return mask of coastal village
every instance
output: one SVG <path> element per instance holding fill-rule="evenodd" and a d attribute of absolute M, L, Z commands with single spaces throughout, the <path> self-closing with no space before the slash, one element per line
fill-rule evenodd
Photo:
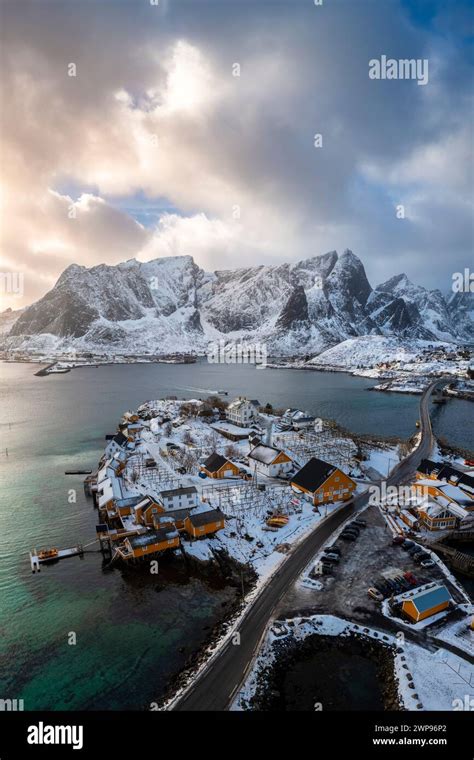
<path fill-rule="evenodd" d="M 228 402 L 218 395 L 204 399 L 179 400 L 174 398 L 145 402 L 138 410 L 125 412 L 115 433 L 107 435 L 106 446 L 96 471 L 86 477 L 85 488 L 98 512 L 97 539 L 109 564 L 136 564 L 177 551 L 206 563 L 214 558 L 216 550 L 225 552 L 238 563 L 251 564 L 259 576 L 289 550 L 290 546 L 333 510 L 343 508 L 352 496 L 372 488 L 376 489 L 368 504 L 377 505 L 395 539 L 415 537 L 434 549 L 458 570 L 474 575 L 474 559 L 449 544 L 474 532 L 474 462 L 467 460 L 456 466 L 448 462 L 422 460 L 412 484 L 391 494 L 373 484 L 381 483 L 390 466 L 402 457 L 396 446 L 377 448 L 346 437 L 336 428 L 299 408 L 279 411 L 242 396 Z M 321 566 L 320 575 L 329 569 Z"/>
<path fill-rule="evenodd" d="M 349 499 L 358 486 L 348 471 L 357 467 L 355 446 L 328 429 L 318 430 L 319 421 L 303 410 L 289 409 L 280 415 L 272 414 L 255 399 L 240 397 L 228 403 L 217 397 L 205 401 L 168 399 L 146 403 L 135 412 L 126 412 L 115 433 L 110 435 L 97 470 L 86 478 L 86 489 L 92 496 L 99 515 L 97 534 L 102 549 L 112 562 L 137 563 L 175 549 L 205 562 L 212 557 L 213 542 L 196 540 L 217 537 L 218 545 L 238 562 L 257 564 L 276 547 L 282 554 L 289 548 L 285 542 L 315 523 L 324 513 Z M 332 451 L 332 462 L 325 462 L 318 456 L 324 450 Z"/>
<path fill-rule="evenodd" d="M 267 633 L 264 645 L 232 709 L 258 709 L 264 673 L 285 654 L 287 645 L 317 635 L 376 639 L 392 653 L 397 643 L 394 631 L 411 631 L 411 643 L 396 660 L 400 701 L 407 709 L 428 709 L 435 703 L 418 684 L 431 683 L 449 698 L 455 693 L 441 677 L 438 683 L 429 675 L 432 651 L 448 651 L 451 667 L 467 673 L 466 678 L 474 680 L 474 609 L 458 578 L 474 576 L 474 557 L 463 551 L 463 543 L 472 543 L 474 532 L 474 461 L 458 457 L 444 458 L 436 447 L 431 459 L 422 459 L 413 481 L 391 492 L 384 481 L 391 467 L 408 454 L 406 446 L 359 440 L 301 409 L 276 410 L 244 395 L 228 401 L 223 392 L 202 400 L 169 398 L 145 402 L 137 410 L 124 412 L 116 431 L 107 435 L 105 448 L 96 470 L 85 478 L 85 488 L 97 510 L 97 537 L 106 567 L 149 571 L 170 556 L 193 561 L 198 567 L 219 567 L 223 554 L 236 567 L 251 569 L 253 581 L 246 589 L 242 578 L 242 612 L 278 568 L 292 548 L 335 510 L 344 510 L 353 497 L 370 490 L 367 508 L 347 520 L 305 570 L 297 585 L 311 614 L 298 617 L 277 614 Z M 226 623 L 229 636 L 240 617 Z M 405 663 L 412 680 L 405 684 Z M 61 558 L 46 554 L 44 563 Z"/>

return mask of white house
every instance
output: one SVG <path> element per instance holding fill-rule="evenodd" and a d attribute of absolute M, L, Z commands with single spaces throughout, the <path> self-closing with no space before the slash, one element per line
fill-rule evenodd
<path fill-rule="evenodd" d="M 269 477 L 278 477 L 284 475 L 293 469 L 293 463 L 291 459 L 283 450 L 263 444 L 259 444 L 249 452 L 248 456 L 249 464 L 251 469 L 255 469 L 259 472 Z"/>
<path fill-rule="evenodd" d="M 111 440 L 109 440 L 105 449 L 105 457 L 110 458 L 115 454 L 122 450 L 126 447 L 127 443 L 127 438 L 122 432 L 118 432 Z"/>
<path fill-rule="evenodd" d="M 160 492 L 160 499 L 166 510 L 170 510 L 196 507 L 199 502 L 197 490 L 195 486 L 190 486 L 166 490 Z"/>
<path fill-rule="evenodd" d="M 311 416 L 308 412 L 290 408 L 286 410 L 282 418 L 282 423 L 289 425 L 294 429 L 298 430 L 310 427 L 314 425 L 315 420 L 314 416 Z"/>
<path fill-rule="evenodd" d="M 226 411 L 226 419 L 233 424 L 243 427 L 248 427 L 255 422 L 257 409 L 260 405 L 257 399 L 251 400 L 239 396 L 230 403 Z"/>

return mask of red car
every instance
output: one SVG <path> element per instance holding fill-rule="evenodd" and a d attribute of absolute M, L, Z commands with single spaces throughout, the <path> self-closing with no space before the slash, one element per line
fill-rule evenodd
<path fill-rule="evenodd" d="M 397 535 L 393 537 L 392 542 L 393 544 L 398 545 L 402 544 L 405 540 L 405 538 L 404 537 L 400 535 Z"/>
<path fill-rule="evenodd" d="M 416 585 L 419 583 L 413 574 L 414 573 L 408 572 L 404 572 L 403 577 L 412 585 Z"/>

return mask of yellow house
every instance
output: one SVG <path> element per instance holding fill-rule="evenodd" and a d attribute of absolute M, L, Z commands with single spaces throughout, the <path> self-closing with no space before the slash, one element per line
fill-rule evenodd
<path fill-rule="evenodd" d="M 448 463 L 442 462 L 435 462 L 431 460 L 423 459 L 419 466 L 415 477 L 420 480 L 429 479 L 440 482 L 458 489 L 462 492 L 461 497 L 474 501 L 474 477 L 467 472 L 459 470 Z"/>
<path fill-rule="evenodd" d="M 450 502 L 445 499 L 433 499 L 419 507 L 418 510 L 422 524 L 430 531 L 453 529 L 457 527 L 459 520 L 457 516 L 450 511 L 449 506 Z"/>
<path fill-rule="evenodd" d="M 136 505 L 138 500 L 137 497 L 129 497 L 117 500 L 116 499 L 115 506 L 117 511 L 120 517 L 126 517 L 131 515 L 133 507 Z"/>
<path fill-rule="evenodd" d="M 314 505 L 324 504 L 339 501 L 348 501 L 356 488 L 356 483 L 340 469 L 317 458 L 312 458 L 290 479 L 290 485 L 295 492 L 305 493 L 311 496 Z"/>
<path fill-rule="evenodd" d="M 193 538 L 197 538 L 217 532 L 225 527 L 225 519 L 223 513 L 219 510 L 208 510 L 208 511 L 195 514 L 191 514 L 185 519 L 184 524 L 185 529 L 189 536 Z"/>
<path fill-rule="evenodd" d="M 418 622 L 434 615 L 448 608 L 453 601 L 448 589 L 443 585 L 436 585 L 434 588 L 426 589 L 403 601 L 402 606 L 402 613 L 413 622 Z"/>
<path fill-rule="evenodd" d="M 158 514 L 153 515 L 153 527 L 158 528 L 163 521 L 164 517 L 171 519 L 174 523 L 177 529 L 181 530 L 185 529 L 185 523 L 186 519 L 191 513 L 190 509 L 184 508 L 182 509 L 163 511 Z"/>
<path fill-rule="evenodd" d="M 179 536 L 174 524 L 170 523 L 168 526 L 155 530 L 151 530 L 144 533 L 132 536 L 126 537 L 123 546 L 120 550 L 121 557 L 126 560 L 133 559 L 137 559 L 178 547 L 180 543 Z"/>
<path fill-rule="evenodd" d="M 214 453 L 210 455 L 202 465 L 201 470 L 209 477 L 218 479 L 233 476 L 238 476 L 239 472 L 239 467 L 223 456 L 214 452 Z"/>
<path fill-rule="evenodd" d="M 446 504 L 457 505 L 470 512 L 474 511 L 474 503 L 468 494 L 465 493 L 464 490 L 447 482 L 430 478 L 424 478 L 422 479 L 418 477 L 413 484 L 413 488 L 418 494 L 429 495 L 436 500 Z"/>
<path fill-rule="evenodd" d="M 136 523 L 152 527 L 154 516 L 164 512 L 164 507 L 149 496 L 147 496 L 133 506 L 133 511 Z"/>

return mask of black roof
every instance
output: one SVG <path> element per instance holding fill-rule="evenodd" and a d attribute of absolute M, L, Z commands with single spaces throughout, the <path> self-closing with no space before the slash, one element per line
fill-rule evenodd
<path fill-rule="evenodd" d="M 291 482 L 302 487 L 308 491 L 313 492 L 319 488 L 337 468 L 333 465 L 313 457 L 291 478 Z"/>
<path fill-rule="evenodd" d="M 128 440 L 126 436 L 120 431 L 115 435 L 113 439 L 119 446 L 123 446 L 127 441 Z"/>
<path fill-rule="evenodd" d="M 435 462 L 424 458 L 419 465 L 418 470 L 420 473 L 430 475 L 435 473 L 437 480 L 447 481 L 451 481 L 456 485 L 468 487 L 472 489 L 474 488 L 474 477 L 473 477 L 462 471 L 457 469 L 449 464 L 442 462 Z"/>
<path fill-rule="evenodd" d="M 184 495 L 185 494 L 197 493 L 197 490 L 195 486 L 188 486 L 186 487 L 180 487 L 161 491 L 160 494 L 163 498 L 180 494 Z"/>
<path fill-rule="evenodd" d="M 210 472 L 217 472 L 228 460 L 223 456 L 214 452 L 206 459 L 204 463 L 204 467 Z"/>
<path fill-rule="evenodd" d="M 163 518 L 170 518 L 173 520 L 183 520 L 192 513 L 190 508 L 183 508 L 181 509 L 171 510 L 167 510 L 167 511 L 158 515 L 158 519 Z"/>
<path fill-rule="evenodd" d="M 198 527 L 222 520 L 224 518 L 224 514 L 219 510 L 208 510 L 208 511 L 195 514 L 190 514 L 189 519 L 194 527 Z"/>

